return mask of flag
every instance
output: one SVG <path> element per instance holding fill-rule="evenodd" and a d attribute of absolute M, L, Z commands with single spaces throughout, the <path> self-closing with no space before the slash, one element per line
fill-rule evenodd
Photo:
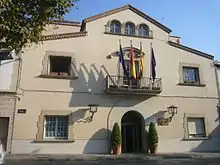
<path fill-rule="evenodd" d="M 119 56 L 119 60 L 122 66 L 124 72 L 124 76 L 125 74 L 128 79 L 129 77 L 125 64 L 125 62 L 123 52 L 122 47 L 120 42 L 120 49 Z"/>
<path fill-rule="evenodd" d="M 131 78 L 137 79 L 136 78 L 136 70 L 134 58 L 134 53 L 132 45 L 131 44 L 130 55 L 130 70 Z"/>
<path fill-rule="evenodd" d="M 153 82 L 155 80 L 156 76 L 156 63 L 154 51 L 151 45 L 151 75 L 153 79 Z"/>
<path fill-rule="evenodd" d="M 142 46 L 140 43 L 140 52 L 139 65 L 139 78 L 142 78 L 143 74 L 143 55 Z"/>

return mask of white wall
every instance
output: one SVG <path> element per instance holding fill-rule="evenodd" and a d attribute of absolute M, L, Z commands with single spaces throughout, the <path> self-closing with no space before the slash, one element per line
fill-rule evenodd
<path fill-rule="evenodd" d="M 14 63 L 12 61 L 14 60 L 3 60 L 5 61 L 1 61 L 0 68 L 0 91 L 6 91 L 10 90 L 10 89 L 12 82 L 13 73 L 14 67 Z"/>

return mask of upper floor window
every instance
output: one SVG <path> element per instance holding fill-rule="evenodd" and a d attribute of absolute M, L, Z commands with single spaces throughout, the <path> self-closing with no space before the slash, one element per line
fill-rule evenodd
<path fill-rule="evenodd" d="M 110 32 L 113 33 L 120 34 L 121 32 L 121 23 L 118 21 L 115 20 L 111 22 L 110 27 Z"/>
<path fill-rule="evenodd" d="M 53 75 L 69 76 L 70 75 L 71 67 L 71 57 L 59 56 L 50 56 L 50 74 Z"/>
<path fill-rule="evenodd" d="M 125 34 L 130 35 L 135 35 L 135 25 L 133 23 L 129 22 L 128 21 L 125 25 Z"/>
<path fill-rule="evenodd" d="M 199 68 L 195 67 L 185 67 L 184 65 L 183 70 L 183 82 L 186 83 L 194 83 L 198 84 L 200 83 L 199 72 Z"/>
<path fill-rule="evenodd" d="M 139 24 L 139 29 L 138 30 L 139 36 L 141 36 L 148 37 L 149 35 L 149 27 L 145 24 L 141 24 L 140 26 Z"/>

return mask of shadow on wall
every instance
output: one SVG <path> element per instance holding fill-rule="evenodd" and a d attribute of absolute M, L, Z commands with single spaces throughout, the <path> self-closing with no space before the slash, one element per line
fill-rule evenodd
<path fill-rule="evenodd" d="M 145 126 L 149 126 L 151 122 L 156 123 L 157 122 L 157 118 L 161 118 L 165 116 L 166 111 L 159 111 L 146 118 L 145 119 Z"/>
<path fill-rule="evenodd" d="M 210 134 L 208 139 L 207 140 L 203 140 L 196 148 L 192 149 L 193 152 L 208 152 L 206 151 L 215 152 L 220 152 L 220 125 L 218 125 Z"/>
<path fill-rule="evenodd" d="M 110 130 L 103 128 L 101 129 L 92 135 L 92 136 L 88 141 L 84 148 L 84 149 L 83 153 L 86 154 L 106 154 L 110 153 L 110 138 L 109 136 L 111 132 Z"/>
<path fill-rule="evenodd" d="M 78 78 L 70 81 L 70 86 L 73 90 L 74 93 L 73 93 L 71 98 L 69 102 L 69 107 L 86 106 L 87 108 L 88 104 L 99 104 L 100 106 L 107 107 L 112 107 L 112 105 L 120 99 L 123 98 L 123 100 L 129 100 L 125 102 L 127 103 L 125 104 L 119 104 L 116 106 L 123 107 L 128 107 L 133 106 L 141 102 L 147 98 L 140 97 L 136 97 L 135 99 L 128 96 L 129 97 L 121 96 L 112 96 L 105 94 L 104 95 L 106 83 L 105 79 L 106 75 L 110 75 L 109 74 L 107 70 L 103 64 L 99 69 L 93 64 L 90 65 L 90 69 L 88 69 L 84 63 L 81 63 L 78 70 L 74 69 L 78 76 Z M 89 95 L 89 93 L 93 93 L 93 96 Z"/>

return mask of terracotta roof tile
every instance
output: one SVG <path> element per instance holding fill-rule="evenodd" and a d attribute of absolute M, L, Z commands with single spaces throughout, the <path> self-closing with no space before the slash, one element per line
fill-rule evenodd
<path fill-rule="evenodd" d="M 79 26 L 80 27 L 81 26 L 81 22 L 74 21 L 62 20 L 55 20 L 50 23 L 52 24 L 61 25 L 74 26 Z"/>
<path fill-rule="evenodd" d="M 41 37 L 41 41 L 56 40 L 60 39 L 73 38 L 78 37 L 82 37 L 87 35 L 87 32 L 76 32 L 74 33 L 65 33 L 53 35 L 46 35 Z"/>

